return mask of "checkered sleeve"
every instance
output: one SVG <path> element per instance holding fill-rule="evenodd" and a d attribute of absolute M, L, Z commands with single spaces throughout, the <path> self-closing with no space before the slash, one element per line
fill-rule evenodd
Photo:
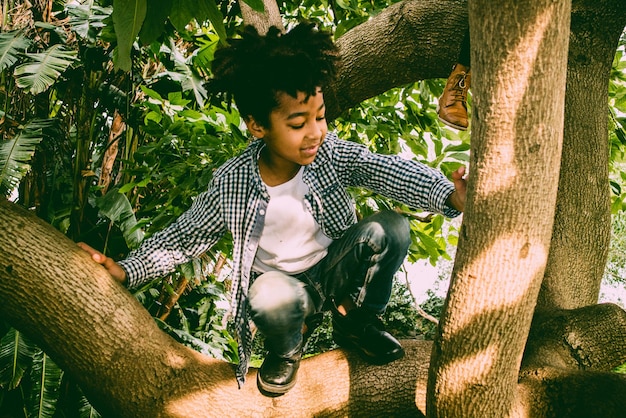
<path fill-rule="evenodd" d="M 346 168 L 345 175 L 349 184 L 353 186 L 364 187 L 389 198 L 399 201 L 413 208 L 442 214 L 448 217 L 457 217 L 460 212 L 446 205 L 446 201 L 455 189 L 453 183 L 444 176 L 441 172 L 415 160 L 411 160 L 395 155 L 389 155 L 377 154 L 370 151 L 363 145 L 347 141 L 337 140 L 335 154 L 339 164 Z"/>
<path fill-rule="evenodd" d="M 205 252 L 218 241 L 225 231 L 225 227 L 220 214 L 218 194 L 215 190 L 210 190 L 201 194 L 195 199 L 190 209 L 184 213 L 173 223 L 163 230 L 156 233 L 144 241 L 138 249 L 131 252 L 127 258 L 119 263 L 126 273 L 128 288 L 135 288 L 154 278 L 163 276 L 174 270 L 177 265 L 184 263 Z"/>

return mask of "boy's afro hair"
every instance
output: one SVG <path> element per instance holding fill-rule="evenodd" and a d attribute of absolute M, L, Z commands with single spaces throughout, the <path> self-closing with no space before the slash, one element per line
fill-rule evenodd
<path fill-rule="evenodd" d="M 283 34 L 277 27 L 271 27 L 266 35 L 260 35 L 253 26 L 245 26 L 241 38 L 232 39 L 229 45 L 216 51 L 212 67 L 213 78 L 210 83 L 210 90 L 214 92 L 223 92 L 232 95 L 242 116 L 252 116 L 261 124 L 268 126 L 269 114 L 278 104 L 276 96 L 278 92 L 284 92 L 296 98 L 299 91 L 314 96 L 317 88 L 327 86 L 334 78 L 339 58 L 338 48 L 333 42 L 331 34 L 317 29 L 316 25 L 311 23 L 302 23 Z"/>

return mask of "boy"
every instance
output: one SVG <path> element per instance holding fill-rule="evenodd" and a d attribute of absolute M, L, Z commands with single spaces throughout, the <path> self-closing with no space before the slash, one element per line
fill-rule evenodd
<path fill-rule="evenodd" d="M 409 205 L 454 216 L 463 211 L 466 187 L 463 168 L 453 174 L 453 184 L 440 173 L 424 165 L 397 157 L 373 154 L 363 145 L 341 140 L 327 130 L 323 91 L 335 74 L 338 52 L 329 34 L 319 31 L 312 24 L 302 24 L 283 35 L 274 27 L 263 37 L 250 27 L 228 46 L 215 52 L 213 88 L 231 94 L 251 134 L 256 138 L 243 153 L 217 170 L 207 191 L 198 196 L 189 210 L 170 226 L 151 237 L 119 264 L 86 246 L 81 245 L 118 280 L 132 287 L 169 272 L 178 264 L 207 251 L 228 230 L 233 236 L 232 308 L 239 347 L 240 363 L 236 372 L 239 385 L 243 383 L 250 351 L 251 334 L 248 319 L 252 320 L 265 339 L 268 353 L 257 375 L 257 384 L 262 393 L 272 397 L 284 394 L 294 386 L 304 343 L 314 328 L 320 312 L 331 309 L 333 316 L 333 337 L 339 345 L 355 349 L 371 363 L 384 364 L 404 356 L 404 352 L 398 341 L 384 329 L 377 315 L 384 311 L 390 296 L 393 277 L 406 255 L 410 242 L 408 221 L 394 211 L 384 211 L 357 222 L 353 204 L 346 190 L 348 186 L 364 187 Z"/>

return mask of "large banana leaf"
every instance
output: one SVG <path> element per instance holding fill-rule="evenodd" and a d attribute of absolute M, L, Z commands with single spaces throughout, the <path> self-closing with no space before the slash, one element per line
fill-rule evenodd
<path fill-rule="evenodd" d="M 26 53 L 25 56 L 31 61 L 18 66 L 14 72 L 16 78 L 17 86 L 28 90 L 35 95 L 45 91 L 53 85 L 59 77 L 76 59 L 77 51 L 65 49 L 63 45 L 57 44 L 52 46 L 43 52 L 37 53 Z"/>
<path fill-rule="evenodd" d="M 3 71 L 17 62 L 20 57 L 20 53 L 24 52 L 32 42 L 19 31 L 8 32 L 0 33 L 0 71 Z"/>
<path fill-rule="evenodd" d="M 28 412 L 29 418 L 52 418 L 56 410 L 59 397 L 61 382 L 64 372 L 54 363 L 50 357 L 40 350 L 33 357 L 33 363 L 30 373 L 32 388 L 25 406 Z"/>
<path fill-rule="evenodd" d="M 147 0 L 113 0 L 113 7 L 112 18 L 117 40 L 117 45 L 114 57 L 115 67 L 125 71 L 130 71 L 131 67 L 131 52 L 133 43 L 138 35 L 146 15 L 147 5 Z"/>
<path fill-rule="evenodd" d="M 8 390 L 12 390 L 18 386 L 25 372 L 31 366 L 32 360 L 32 356 L 39 349 L 20 332 L 12 328 L 0 339 L 0 387 Z"/>
<path fill-rule="evenodd" d="M 42 130 L 50 125 L 51 120 L 32 120 L 28 125 L 27 125 L 12 139 L 0 142 L 0 195 L 7 196 L 15 189 L 24 175 L 29 171 L 30 167 L 29 163 L 34 153 L 37 146 L 41 141 L 43 137 Z"/>

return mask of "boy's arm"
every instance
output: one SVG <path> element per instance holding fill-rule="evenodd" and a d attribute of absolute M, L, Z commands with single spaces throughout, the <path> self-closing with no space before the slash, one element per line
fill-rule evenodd
<path fill-rule="evenodd" d="M 134 288 L 153 278 L 160 277 L 174 270 L 177 265 L 184 263 L 208 250 L 224 233 L 225 227 L 218 210 L 218 201 L 216 193 L 204 192 L 197 197 L 191 207 L 167 228 L 156 233 L 144 241 L 138 249 L 132 251 L 126 259 L 117 262 L 83 243 L 79 243 L 80 247 L 89 253 L 95 261 L 103 265 L 109 272 L 113 278 L 129 288 Z"/>

